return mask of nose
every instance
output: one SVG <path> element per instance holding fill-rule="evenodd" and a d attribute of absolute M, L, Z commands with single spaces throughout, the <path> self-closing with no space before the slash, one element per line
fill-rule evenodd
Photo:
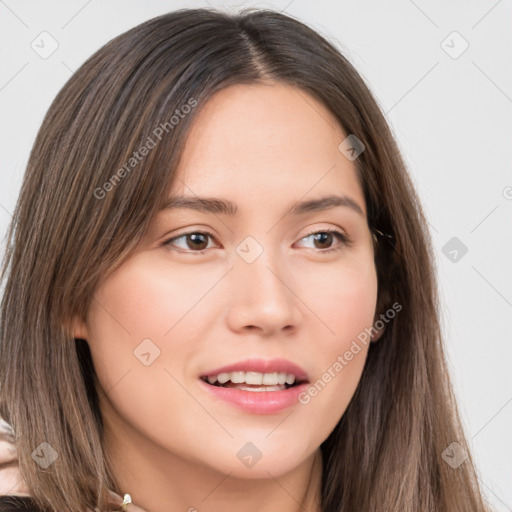
<path fill-rule="evenodd" d="M 233 269 L 230 273 L 230 286 L 231 294 L 227 320 L 230 329 L 236 332 L 251 331 L 258 331 L 261 335 L 266 337 L 278 334 L 282 331 L 290 334 L 298 329 L 302 321 L 302 313 L 300 308 L 301 300 L 296 290 L 297 286 L 290 271 L 286 271 L 286 266 L 277 263 L 277 258 L 272 258 L 267 252 L 263 252 L 254 262 L 248 263 L 242 259 L 236 261 Z"/>

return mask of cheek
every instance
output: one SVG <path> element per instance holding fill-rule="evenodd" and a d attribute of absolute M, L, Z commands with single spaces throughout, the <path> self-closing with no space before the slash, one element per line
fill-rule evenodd
<path fill-rule="evenodd" d="M 92 301 L 87 320 L 91 352 L 98 376 L 103 375 L 105 387 L 112 385 L 129 370 L 136 371 L 146 367 L 145 363 L 155 361 L 150 365 L 184 373 L 183 361 L 187 361 L 194 350 L 194 333 L 197 329 L 199 311 L 204 316 L 204 309 L 196 307 L 202 296 L 206 295 L 212 284 L 204 275 L 192 282 L 193 273 L 173 270 L 172 275 L 165 263 L 149 254 L 135 255 L 107 279 L 97 290 Z"/>
<path fill-rule="evenodd" d="M 96 334 L 119 332 L 124 338 L 127 334 L 133 341 L 151 337 L 169 340 L 174 332 L 179 331 L 182 325 L 191 324 L 190 317 L 194 316 L 193 310 L 206 295 L 218 278 L 214 276 L 210 278 L 208 273 L 172 265 L 162 257 L 146 253 L 132 257 L 97 290 L 88 318 L 88 323 L 93 329 L 97 328 Z"/>
<path fill-rule="evenodd" d="M 189 363 L 197 351 L 200 340 L 198 329 L 201 321 L 205 322 L 205 308 L 197 305 L 218 278 L 214 276 L 210 279 L 192 272 L 178 272 L 175 266 L 171 273 L 166 262 L 147 254 L 131 257 L 97 289 L 87 317 L 88 341 L 100 387 L 109 398 L 103 405 L 103 413 L 116 422 L 119 416 L 148 437 L 160 442 L 165 439 L 178 451 L 186 432 L 191 430 L 195 415 L 202 419 L 204 411 L 192 398 L 184 383 L 189 373 Z M 187 415 L 176 422 L 176 414 L 170 412 L 187 410 Z"/>
<path fill-rule="evenodd" d="M 370 329 L 373 323 L 377 298 L 377 278 L 375 268 L 370 257 L 361 259 L 355 257 L 337 266 L 325 267 L 315 272 L 314 279 L 315 287 L 311 288 L 307 296 L 307 304 L 319 319 L 316 340 L 318 360 L 314 382 L 300 400 L 304 405 L 318 411 L 324 411 L 324 425 L 333 427 L 345 411 L 358 385 L 365 363 L 370 341 Z M 311 275 L 307 281 L 311 283 Z"/>
<path fill-rule="evenodd" d="M 327 264 L 306 268 L 297 268 L 297 275 L 301 275 L 300 282 L 301 296 L 312 312 L 318 319 L 318 334 L 315 338 L 322 340 L 322 347 L 329 353 L 343 349 L 350 340 L 355 337 L 366 327 L 370 327 L 373 321 L 377 299 L 377 275 L 371 253 L 360 251 L 352 254 L 348 254 L 342 259 Z"/>

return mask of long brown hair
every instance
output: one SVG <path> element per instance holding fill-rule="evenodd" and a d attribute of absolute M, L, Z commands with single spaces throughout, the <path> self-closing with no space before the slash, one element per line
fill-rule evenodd
<path fill-rule="evenodd" d="M 134 249 L 171 187 L 188 130 L 199 110 L 213 93 L 232 84 L 248 84 L 271 80 L 289 84 L 316 97 L 333 113 L 346 133 L 355 135 L 366 147 L 355 162 L 367 205 L 369 227 L 390 236 L 377 239 L 375 258 L 379 287 L 377 314 L 396 302 L 403 306 L 377 343 L 372 343 L 358 388 L 343 417 L 321 447 L 323 454 L 322 511 L 327 512 L 370 511 L 484 511 L 484 505 L 470 454 L 457 468 L 444 461 L 443 453 L 454 441 L 469 452 L 453 394 L 444 357 L 431 243 L 422 208 L 387 123 L 364 81 L 336 46 L 295 18 L 270 10 L 247 9 L 234 15 L 207 9 L 182 9 L 150 20 L 109 41 L 77 70 L 53 101 L 35 141 L 10 229 L 2 279 L 6 279 L 1 312 L 0 413 L 15 431 L 21 472 L 40 508 L 81 512 L 88 507 L 106 509 L 105 488 L 120 492 L 105 453 L 94 369 L 86 342 L 72 337 L 69 322 L 76 315 L 84 319 L 96 288 Z M 48 469 L 42 469 L 31 455 L 42 443 L 48 443 L 59 456 Z M 143 146 L 149 149 L 141 159 L 133 155 Z"/>

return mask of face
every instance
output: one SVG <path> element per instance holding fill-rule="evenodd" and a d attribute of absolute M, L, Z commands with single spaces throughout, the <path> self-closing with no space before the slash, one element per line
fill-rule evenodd
<path fill-rule="evenodd" d="M 358 385 L 369 345 L 353 342 L 374 321 L 377 296 L 377 282 L 371 233 L 368 228 L 364 195 L 357 178 L 355 165 L 337 147 L 347 137 L 330 112 L 306 92 L 281 84 L 231 86 L 215 94 L 202 108 L 189 135 L 170 197 L 215 198 L 233 203 L 237 213 L 187 207 L 166 208 L 155 217 L 136 251 L 97 288 L 85 323 L 76 323 L 75 336 L 87 339 L 102 390 L 107 394 L 101 405 L 105 422 L 129 443 L 136 439 L 154 447 L 157 454 L 178 457 L 209 468 L 247 478 L 277 476 L 299 465 L 319 447 L 341 418 Z M 261 373 L 294 374 L 299 381 L 299 367 L 309 383 L 284 388 L 267 376 L 268 391 L 254 391 Z M 229 381 L 222 386 L 208 384 L 200 377 L 213 376 L 219 368 L 242 362 L 229 379 L 248 378 L 245 391 Z M 294 204 L 330 196 L 347 197 L 342 204 L 291 211 Z M 247 367 L 247 359 L 277 365 Z M 261 457 L 256 464 L 242 463 L 245 456 Z"/>

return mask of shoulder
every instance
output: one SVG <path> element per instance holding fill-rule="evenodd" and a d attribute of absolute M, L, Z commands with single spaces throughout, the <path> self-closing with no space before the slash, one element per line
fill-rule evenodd
<path fill-rule="evenodd" d="M 15 512 L 19 511 L 30 512 L 41 512 L 41 509 L 38 508 L 30 497 L 20 496 L 13 496 L 6 495 L 4 496 L 0 496 L 0 512 Z"/>

